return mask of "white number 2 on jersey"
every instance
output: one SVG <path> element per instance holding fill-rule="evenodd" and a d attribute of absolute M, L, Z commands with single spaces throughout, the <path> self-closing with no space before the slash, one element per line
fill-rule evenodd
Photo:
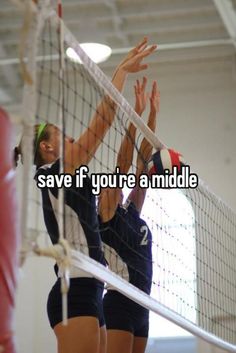
<path fill-rule="evenodd" d="M 144 225 L 140 227 L 140 233 L 144 234 L 143 235 L 143 237 L 140 243 L 140 245 L 147 245 L 148 243 L 148 236 L 147 238 L 148 234 L 148 229 L 147 225 Z"/>

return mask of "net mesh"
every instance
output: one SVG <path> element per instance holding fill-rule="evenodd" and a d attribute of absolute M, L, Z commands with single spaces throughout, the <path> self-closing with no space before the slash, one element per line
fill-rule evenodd
<path fill-rule="evenodd" d="M 152 233 L 152 248 L 153 274 L 150 298 L 183 319 L 186 324 L 180 324 L 188 329 L 188 322 L 226 342 L 226 348 L 235 351 L 233 345 L 236 345 L 236 287 L 235 283 L 236 263 L 235 259 L 236 251 L 236 215 L 201 182 L 197 189 L 161 190 L 148 189 L 142 214 Z M 36 123 L 45 122 L 61 126 L 60 115 L 62 110 L 65 124 L 63 128 L 65 134 L 76 139 L 87 129 L 94 114 L 100 114 L 106 119 L 107 108 L 114 117 L 114 122 L 102 140 L 98 149 L 89 164 L 89 173 L 114 173 L 119 147 L 128 127 L 131 118 L 136 119 L 135 114 L 124 99 L 122 105 L 120 100 L 114 105 L 114 92 L 112 86 L 107 90 L 108 83 L 97 69 L 97 76 L 91 73 L 91 68 L 96 71 L 96 66 L 91 64 L 89 60 L 82 65 L 74 62 L 65 57 L 65 69 L 62 78 L 59 74 L 60 56 L 58 21 L 55 14 L 45 21 L 39 41 L 38 55 L 42 58 L 37 62 L 37 98 Z M 38 235 L 43 233 L 44 243 L 49 244 L 43 219 L 42 199 L 38 188 L 30 182 L 32 190 L 27 201 L 29 205 L 28 225 L 31 241 L 37 239 Z M 90 250 L 84 242 L 75 235 L 77 228 L 75 228 L 76 216 L 71 214 L 66 224 L 70 236 L 69 240 L 72 247 L 88 256 Z M 136 141 L 133 141 L 136 155 L 145 132 L 138 128 Z M 75 46 L 73 36 L 66 32 L 65 48 L 70 45 Z M 135 173 L 137 166 L 133 163 L 129 172 Z M 63 87 L 63 100 L 60 99 L 60 87 Z M 97 110 L 102 100 L 105 108 Z M 85 214 L 84 222 L 91 226 Z M 158 140 L 155 145 L 161 145 Z M 139 301 L 138 295 L 134 300 Z M 82 202 L 89 202 L 86 198 Z M 156 139 L 151 136 L 150 140 Z"/>

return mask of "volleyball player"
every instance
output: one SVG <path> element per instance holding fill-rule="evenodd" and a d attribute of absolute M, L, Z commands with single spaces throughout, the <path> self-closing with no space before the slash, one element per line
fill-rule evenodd
<path fill-rule="evenodd" d="M 100 221 L 100 230 L 103 243 L 104 241 L 105 256 L 108 262 L 110 269 L 126 280 L 146 293 L 150 294 L 152 279 L 152 253 L 151 244 L 152 240 L 151 233 L 146 223 L 140 216 L 142 208 L 145 198 L 146 190 L 137 186 L 131 192 L 125 204 L 122 204 L 122 190 L 118 188 L 114 189 L 111 188 L 103 189 L 100 195 L 98 209 Z M 113 288 L 108 286 L 103 302 L 104 304 L 104 312 L 107 329 L 107 353 L 141 353 L 145 351 L 147 341 L 149 326 L 149 314 L 148 310 L 137 304 L 123 295 Z M 117 165 L 120 169 L 120 173 L 128 173 L 130 167 L 132 163 L 136 129 L 131 123 L 120 148 L 117 159 Z M 151 158 L 152 147 L 145 138 L 143 139 L 137 156 L 136 169 L 136 173 L 137 181 L 141 174 L 146 172 L 146 162 Z M 159 93 L 156 82 L 154 82 L 150 99 L 150 112 L 148 122 L 148 126 L 155 132 L 156 120 L 156 116 L 159 110 Z M 147 81 L 145 77 L 141 85 L 138 80 L 135 86 L 136 103 L 135 108 L 136 112 L 141 115 L 145 108 L 147 98 L 145 91 Z"/>
<path fill-rule="evenodd" d="M 70 273 L 70 286 L 68 296 L 68 326 L 62 326 L 62 308 L 59 277 L 48 296 L 48 312 L 49 320 L 57 338 L 59 353 L 100 353 L 105 352 L 105 345 L 106 339 L 102 308 L 102 302 L 103 284 L 87 273 L 72 266 Z M 65 237 L 73 249 L 82 251 L 100 263 L 105 264 L 101 243 L 94 195 L 89 177 L 87 177 L 82 188 L 71 187 L 65 190 Z M 82 165 L 87 165 L 94 155 L 113 121 L 115 113 L 114 104 L 108 104 L 107 96 L 99 106 L 86 131 L 75 141 L 71 138 L 65 136 L 64 145 L 64 172 L 74 176 L 77 169 Z M 34 162 L 37 168 L 36 179 L 41 175 L 59 175 L 60 169 L 59 149 L 60 145 L 60 131 L 56 126 L 49 124 L 41 124 L 36 127 L 34 146 Z M 147 68 L 147 65 L 142 63 L 143 59 L 148 56 L 155 50 L 157 46 L 153 45 L 147 48 L 147 38 L 144 38 L 127 56 L 116 69 L 112 81 L 115 87 L 121 91 L 128 73 L 140 71 Z M 51 239 L 54 244 L 58 242 L 59 238 L 58 222 L 56 210 L 58 201 L 58 187 L 42 189 L 44 220 Z M 58 276 L 62 276 L 62 269 L 58 263 Z M 19 147 L 16 152 L 21 152 Z"/>

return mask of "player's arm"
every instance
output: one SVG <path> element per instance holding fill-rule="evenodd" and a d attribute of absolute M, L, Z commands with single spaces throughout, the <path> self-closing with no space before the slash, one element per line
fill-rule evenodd
<path fill-rule="evenodd" d="M 118 153 L 117 160 L 117 166 L 122 174 L 127 174 L 129 170 L 133 160 L 134 144 L 135 143 L 136 127 L 131 123 L 130 123 L 122 142 Z M 122 195 L 122 189 L 118 188 L 107 188 L 102 190 L 99 199 L 99 213 L 101 218 L 103 222 L 105 222 L 112 218 Z M 136 100 L 135 101 L 135 111 L 141 116 L 145 109 L 147 97 L 145 91 L 147 80 L 145 76 L 141 84 L 138 79 L 134 87 Z"/>
<path fill-rule="evenodd" d="M 117 164 L 122 174 L 127 174 L 131 166 L 133 159 L 134 146 L 135 142 L 136 132 L 136 127 L 131 123 L 130 123 L 127 131 L 120 147 L 118 154 L 117 160 Z M 134 87 L 135 97 L 135 105 L 134 109 L 137 114 L 141 117 L 146 106 L 147 96 L 146 91 L 147 78 L 144 76 L 141 84 L 139 80 L 136 80 L 136 83 Z"/>
<path fill-rule="evenodd" d="M 66 148 L 65 157 L 65 171 L 72 173 L 82 165 L 87 165 L 95 153 L 112 123 L 115 115 L 115 105 L 106 95 L 103 100 L 97 108 L 95 113 L 86 131 L 82 134 L 78 140 Z M 118 66 L 113 76 L 112 83 L 119 91 L 122 91 L 126 78 L 128 73 L 135 73 L 147 68 L 147 64 L 143 64 L 143 59 L 151 54 L 156 49 L 156 45 L 153 45 L 147 48 L 147 38 L 144 38 L 135 48 L 131 50 L 127 56 Z"/>
<path fill-rule="evenodd" d="M 139 179 L 140 175 L 146 172 L 146 162 L 150 159 L 152 151 L 152 146 L 145 137 L 142 142 L 137 156 L 136 167 L 136 176 L 137 184 Z M 160 93 L 156 81 L 153 82 L 152 90 L 150 98 L 150 111 L 148 121 L 148 127 L 155 133 L 156 125 L 157 115 L 159 111 L 160 103 Z M 137 210 L 140 214 L 142 209 L 146 194 L 146 188 L 140 188 L 138 184 L 131 192 L 129 196 L 130 201 L 134 203 Z"/>

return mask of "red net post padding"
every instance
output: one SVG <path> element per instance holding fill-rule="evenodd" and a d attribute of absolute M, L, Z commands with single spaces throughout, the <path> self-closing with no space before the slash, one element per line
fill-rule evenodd
<path fill-rule="evenodd" d="M 13 157 L 11 143 L 12 136 L 11 125 L 7 114 L 0 106 L 0 351 L 7 353 L 16 353 L 12 329 L 12 324 L 14 312 L 16 282 L 18 263 L 18 257 L 19 251 L 18 247 L 20 238 L 19 235 L 19 228 L 16 209 L 16 198 L 15 175 L 13 164 Z"/>

